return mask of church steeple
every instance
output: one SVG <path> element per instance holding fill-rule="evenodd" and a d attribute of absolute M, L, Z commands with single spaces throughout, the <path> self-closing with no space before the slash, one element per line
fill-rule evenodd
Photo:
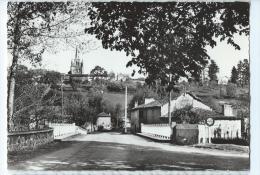
<path fill-rule="evenodd" d="M 79 54 L 77 46 L 76 47 L 75 57 L 76 58 L 72 59 L 71 64 L 71 74 L 83 74 L 83 58 L 81 61 L 79 58 Z"/>

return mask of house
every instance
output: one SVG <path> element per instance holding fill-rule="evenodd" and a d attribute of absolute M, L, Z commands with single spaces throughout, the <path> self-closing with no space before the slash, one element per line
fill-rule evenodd
<path fill-rule="evenodd" d="M 168 102 L 159 100 L 149 99 L 145 99 L 145 103 L 141 105 L 134 107 L 131 111 L 131 131 L 135 133 L 138 132 L 150 132 L 145 134 L 151 134 L 155 135 L 159 137 L 163 137 L 172 138 L 176 143 L 185 144 L 207 143 L 211 143 L 211 139 L 218 138 L 230 139 L 237 138 L 241 138 L 241 132 L 242 120 L 234 115 L 233 109 L 231 105 L 227 104 L 223 104 L 222 110 L 221 114 L 215 111 L 205 104 L 204 104 L 202 100 L 190 92 L 186 92 L 177 97 L 171 101 L 171 113 L 178 109 L 181 109 L 187 106 L 190 106 L 193 113 L 197 113 L 195 116 L 199 117 L 199 122 L 194 124 L 186 123 L 179 123 L 171 124 L 173 131 L 169 130 L 170 126 L 168 123 Z M 159 135 L 163 132 L 164 131 L 163 135 Z"/>
<path fill-rule="evenodd" d="M 100 112 L 97 116 L 97 119 L 96 123 L 97 127 L 101 130 L 111 130 L 111 115 L 104 112 L 101 113 Z"/>
<path fill-rule="evenodd" d="M 221 77 L 219 77 L 218 82 L 218 84 L 227 85 L 229 81 L 229 77 L 225 76 Z"/>
<path fill-rule="evenodd" d="M 168 100 L 156 100 L 152 98 L 146 98 L 144 104 L 134 107 L 131 111 L 131 131 L 135 133 L 136 132 L 140 132 L 141 123 L 147 124 L 164 123 L 168 123 Z M 199 108 L 207 110 L 213 110 L 202 102 L 202 100 L 197 97 L 193 94 L 189 92 L 185 92 L 187 93 L 182 93 L 180 96 L 175 98 L 176 99 L 171 100 L 171 112 L 172 112 L 177 109 L 180 109 L 188 105 L 193 107 L 194 108 Z"/>

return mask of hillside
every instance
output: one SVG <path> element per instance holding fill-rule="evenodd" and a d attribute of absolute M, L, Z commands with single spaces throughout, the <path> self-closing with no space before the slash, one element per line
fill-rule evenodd
<path fill-rule="evenodd" d="M 224 85 L 221 86 L 218 85 L 214 86 L 202 86 L 204 87 L 198 86 L 189 86 L 188 90 L 198 97 L 206 104 L 213 108 L 215 110 L 219 112 L 221 112 L 221 108 L 220 104 L 223 103 L 229 103 L 233 105 L 234 109 L 243 110 L 249 110 L 250 100 L 249 92 L 249 88 L 247 87 L 238 87 L 236 91 L 236 97 L 228 97 L 226 94 L 226 86 Z M 222 91 L 222 93 L 219 92 Z"/>
<path fill-rule="evenodd" d="M 117 104 L 121 104 L 121 105 L 124 110 L 125 102 L 125 94 L 123 93 L 106 92 L 104 92 L 103 96 L 104 100 L 106 100 L 110 102 L 115 106 Z M 133 95 L 132 94 L 128 94 L 127 97 L 127 103 L 129 104 L 131 100 L 133 97 Z"/>

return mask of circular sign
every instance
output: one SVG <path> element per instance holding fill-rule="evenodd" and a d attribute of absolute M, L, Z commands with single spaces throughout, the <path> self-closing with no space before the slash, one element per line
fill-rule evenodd
<path fill-rule="evenodd" d="M 207 118 L 206 123 L 209 127 L 210 126 L 214 125 L 214 119 L 212 118 Z"/>

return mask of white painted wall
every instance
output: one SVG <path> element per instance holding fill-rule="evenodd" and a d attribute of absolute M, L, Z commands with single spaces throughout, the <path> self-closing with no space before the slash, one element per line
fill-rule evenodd
<path fill-rule="evenodd" d="M 50 123 L 48 124 L 50 128 L 53 128 L 54 139 L 62 139 L 73 135 L 80 134 L 87 134 L 87 130 L 86 130 L 75 125 L 75 123 L 70 124 L 68 123 Z"/>
<path fill-rule="evenodd" d="M 217 130 L 215 129 L 220 128 L 221 130 L 221 138 L 241 138 L 241 120 L 215 120 L 215 121 L 214 125 L 209 127 L 206 125 L 198 125 L 199 133 L 198 140 L 199 138 L 199 143 L 207 143 L 208 138 L 214 138 L 214 130 Z"/>
<path fill-rule="evenodd" d="M 176 99 L 176 109 L 180 109 L 186 107 L 184 106 L 190 105 L 194 108 L 198 108 L 206 110 L 208 110 L 212 111 L 212 109 L 210 107 L 195 99 L 190 95 L 186 93 L 184 94 L 183 94 Z"/>
<path fill-rule="evenodd" d="M 103 126 L 104 129 L 110 130 L 111 128 L 111 117 L 98 117 L 96 124 L 98 126 Z"/>
<path fill-rule="evenodd" d="M 168 103 L 167 103 L 163 105 L 162 104 L 161 111 L 161 116 L 164 116 L 165 114 L 167 118 L 169 116 L 166 115 L 168 112 Z M 175 111 L 174 110 L 176 101 L 174 100 L 172 100 L 171 103 L 171 112 Z"/>
<path fill-rule="evenodd" d="M 224 116 L 234 116 L 232 105 L 228 104 L 224 104 Z"/>
<path fill-rule="evenodd" d="M 143 124 L 142 122 L 141 127 L 141 133 L 145 133 L 150 134 L 156 136 L 163 137 L 167 139 L 170 139 L 170 137 L 172 133 L 172 131 L 169 125 L 170 124 Z"/>
<path fill-rule="evenodd" d="M 144 104 L 147 104 L 154 101 L 156 100 L 153 98 L 145 98 Z"/>
<path fill-rule="evenodd" d="M 212 109 L 208 106 L 193 98 L 193 97 L 186 93 L 179 96 L 176 100 L 172 100 L 171 103 L 171 112 L 172 112 L 177 109 L 181 109 L 188 105 L 195 107 L 193 108 L 198 108 L 206 110 L 208 110 L 212 111 Z M 161 111 L 161 116 L 163 116 L 168 113 L 168 103 L 167 103 L 163 105 L 162 104 Z M 168 117 L 167 115 L 164 117 Z"/>

